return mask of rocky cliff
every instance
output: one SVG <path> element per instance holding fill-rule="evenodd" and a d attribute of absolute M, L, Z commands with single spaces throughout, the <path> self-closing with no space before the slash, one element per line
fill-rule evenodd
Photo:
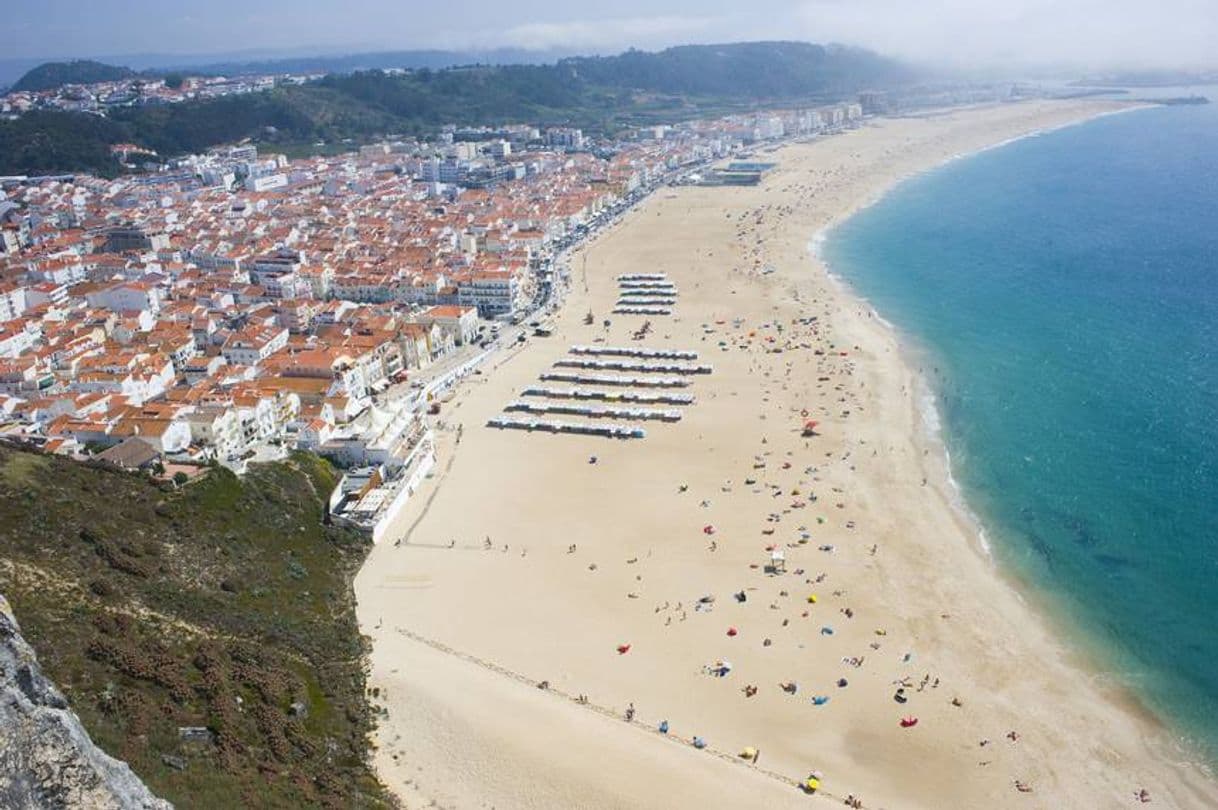
<path fill-rule="evenodd" d="M 42 673 L 32 649 L 21 636 L 19 627 L 4 597 L 0 595 L 0 807 L 24 810 L 51 808 L 95 808 L 167 810 L 173 805 L 157 797 L 137 778 L 128 765 L 109 756 L 96 747 L 58 689 Z"/>

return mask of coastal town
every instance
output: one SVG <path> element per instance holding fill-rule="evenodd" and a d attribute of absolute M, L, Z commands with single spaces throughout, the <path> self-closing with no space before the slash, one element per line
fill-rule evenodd
<path fill-rule="evenodd" d="M 149 5 L 98 0 L 12 6 L 0 80 L 0 808 L 471 808 L 584 810 L 1218 808 L 1218 636 L 1213 635 L 1218 424 L 1212 417 L 1217 240 L 1204 215 L 1218 208 L 1216 18 L 1191 7 L 1096 9 L 1076 4 L 691 3 L 299 3 Z"/>
<path fill-rule="evenodd" d="M 572 127 L 445 128 L 437 140 L 378 142 L 343 155 L 290 160 L 246 142 L 174 161 L 160 170 L 108 180 L 85 175 L 0 178 L 0 436 L 48 452 L 140 469 L 183 483 L 215 463 L 242 473 L 250 461 L 273 461 L 296 449 L 318 453 L 348 471 L 329 504 L 334 514 L 376 537 L 435 464 L 434 422 L 441 417 L 445 392 L 493 353 L 545 335 L 544 322 L 572 280 L 566 253 L 657 188 L 672 184 L 753 184 L 769 166 L 747 158 L 784 140 L 825 136 L 862 122 L 862 102 L 633 129 L 618 139 L 593 138 Z"/>
<path fill-rule="evenodd" d="M 16 115 L 36 110 L 52 110 L 99 113 L 119 107 L 150 106 L 260 92 L 282 84 L 298 85 L 319 78 L 318 74 L 260 74 L 232 76 L 172 76 L 167 79 L 135 76 L 120 79 L 79 84 L 73 83 L 46 89 L 12 89 L 0 99 L 0 115 Z"/>

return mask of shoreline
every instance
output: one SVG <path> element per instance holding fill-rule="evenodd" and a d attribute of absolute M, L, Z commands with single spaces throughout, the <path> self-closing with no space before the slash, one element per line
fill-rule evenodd
<path fill-rule="evenodd" d="M 866 202 L 842 214 L 815 232 L 808 243 L 809 254 L 841 296 L 867 308 L 882 329 L 887 331 L 899 348 L 902 362 L 922 392 L 916 399 L 921 442 L 941 460 L 941 497 L 946 507 L 955 512 L 963 532 L 974 539 L 969 548 L 991 566 L 995 577 L 1042 623 L 1049 637 L 1060 640 L 1063 656 L 1082 673 L 1104 681 L 1111 700 L 1152 727 L 1169 736 L 1184 765 L 1196 769 L 1208 779 L 1215 779 L 1214 765 L 1205 756 L 1204 747 L 1152 707 L 1150 699 L 1124 678 L 1113 678 L 1115 653 L 1107 646 L 1089 636 L 1064 607 L 1069 604 L 1069 596 L 1056 596 L 995 556 L 986 520 L 974 509 L 963 486 L 956 477 L 939 404 L 940 394 L 917 360 L 928 351 L 916 338 L 890 321 L 848 279 L 836 272 L 823 254 L 823 247 L 836 229 L 867 209 L 880 203 L 905 183 L 953 164 L 1030 138 L 1039 137 L 1113 116 L 1154 109 L 1160 105 L 1141 100 L 1117 101 L 1127 106 L 1015 135 L 895 178 Z"/>
<path fill-rule="evenodd" d="M 584 247 L 572 259 L 578 262 L 595 253 L 599 264 L 626 266 L 623 259 L 602 256 L 609 250 L 601 246 L 610 241 L 617 248 L 663 259 L 664 262 L 679 260 L 682 255 L 678 246 L 667 252 L 641 238 L 627 240 L 626 229 L 640 230 L 649 227 L 649 215 L 681 218 L 682 200 L 700 210 L 725 210 L 729 219 L 742 210 L 747 214 L 751 209 L 740 200 L 752 200 L 757 214 L 750 234 L 766 256 L 776 255 L 786 246 L 788 253 L 779 262 L 791 265 L 771 279 L 747 273 L 735 277 L 729 270 L 724 281 L 733 296 L 740 291 L 755 305 L 741 310 L 747 313 L 751 325 L 756 317 L 765 319 L 765 306 L 779 307 L 775 288 L 789 286 L 796 291 L 794 311 L 812 310 L 822 295 L 827 299 L 815 307 L 824 309 L 823 323 L 830 323 L 835 336 L 853 336 L 841 344 L 855 346 L 850 359 L 831 375 L 843 386 L 858 385 L 859 391 L 851 388 L 851 396 L 859 396 L 859 409 L 887 411 L 899 425 L 894 431 L 884 417 L 857 417 L 867 420 L 859 433 L 834 444 L 848 458 L 870 441 L 892 442 L 891 464 L 920 470 L 942 508 L 926 509 L 925 497 L 907 483 L 893 481 L 885 488 L 885 471 L 873 474 L 872 480 L 864 480 L 874 491 L 860 493 L 859 525 L 877 524 L 875 532 L 885 538 L 883 547 L 902 542 L 893 529 L 881 529 L 889 499 L 908 501 L 916 509 L 939 513 L 927 524 L 927 548 L 897 549 L 898 563 L 888 570 L 886 562 L 849 561 L 844 572 L 851 592 L 857 582 L 863 589 L 878 576 L 880 582 L 890 582 L 906 569 L 917 566 L 919 557 L 935 545 L 928 540 L 935 532 L 953 533 L 962 537 L 972 553 L 973 561 L 954 559 L 967 586 L 935 581 L 945 575 L 943 569 L 922 569 L 928 578 L 908 590 L 925 590 L 930 596 L 929 602 L 922 595 L 884 595 L 866 610 L 890 616 L 893 623 L 904 625 L 912 644 L 926 647 L 932 659 L 943 659 L 936 671 L 943 671 L 945 682 L 963 681 L 974 686 L 966 703 L 981 705 L 980 715 L 992 711 L 996 718 L 1009 713 L 1022 696 L 1038 695 L 1045 690 L 1026 692 L 1023 683 L 1007 683 L 1010 673 L 997 669 L 985 650 L 1008 645 L 1013 649 L 1039 650 L 1050 662 L 1041 661 L 1042 667 L 1051 665 L 1067 676 L 1072 673 L 1086 682 L 1095 695 L 1079 701 L 1122 728 L 1121 750 L 1092 750 L 1090 757 L 1082 756 L 1085 783 L 1080 791 L 1070 785 L 1076 775 L 1054 761 L 1059 742 L 1020 744 L 1021 747 L 1038 749 L 1028 755 L 1003 752 L 1002 768 L 1011 767 L 1013 773 L 1033 774 L 1030 778 L 1042 800 L 1046 794 L 1063 803 L 1090 801 L 1094 807 L 1105 801 L 1117 802 L 1120 795 L 1127 796 L 1136 785 L 1126 783 L 1130 779 L 1142 780 L 1144 774 L 1122 775 L 1116 763 L 1123 762 L 1128 771 L 1139 758 L 1130 752 L 1139 750 L 1162 764 L 1162 769 L 1175 770 L 1172 753 L 1160 738 L 1164 736 L 1165 727 L 1139 743 L 1137 737 L 1156 730 L 1146 728 L 1145 719 L 1128 716 L 1145 706 L 1117 706 L 1110 689 L 1095 683 L 1098 671 L 1077 668 L 1077 651 L 1066 646 L 1050 615 L 1043 615 L 1037 602 L 1023 598 L 1028 585 L 1004 572 L 984 547 L 984 524 L 974 515 L 969 519 L 967 500 L 957 485 L 958 505 L 953 504 L 951 469 L 945 443 L 931 435 L 926 417 L 919 409 L 919 397 L 910 394 L 919 380 L 929 388 L 929 382 L 916 372 L 916 365 L 910 362 L 908 350 L 892 325 L 882 321 L 869 302 L 860 297 L 848 283 L 829 272 L 823 261 L 813 250 L 815 235 L 836 226 L 883 196 L 909 177 L 943 165 L 947 162 L 1015 139 L 1014 137 L 948 156 L 919 154 L 912 171 L 886 174 L 865 159 L 851 164 L 850 145 L 860 140 L 852 133 L 829 140 L 780 148 L 775 156 L 781 166 L 775 178 L 754 193 L 722 194 L 662 190 Z M 641 777 L 641 783 L 654 789 L 679 787 L 684 797 L 703 794 L 706 806 L 726 806 L 728 797 L 735 795 L 755 803 L 760 796 L 766 797 L 767 806 L 786 806 L 788 802 L 807 800 L 791 793 L 789 784 L 780 792 L 766 793 L 773 788 L 759 784 L 762 775 L 744 781 L 743 792 L 735 793 L 720 771 L 728 770 L 727 779 L 741 779 L 735 770 L 697 753 L 691 757 L 691 748 L 666 745 L 674 751 L 633 751 L 635 740 L 623 739 L 616 728 L 601 728 L 610 721 L 600 717 L 594 726 L 572 716 L 581 711 L 555 702 L 549 694 L 516 694 L 493 678 L 487 680 L 448 660 L 438 660 L 417 645 L 409 645 L 392 635 L 392 625 L 402 626 L 402 632 L 441 641 L 468 656 L 496 662 L 516 657 L 522 664 L 533 664 L 543 674 L 559 671 L 555 684 L 594 682 L 605 695 L 600 702 L 620 707 L 621 677 L 599 678 L 600 669 L 615 669 L 612 658 L 597 662 L 592 668 L 582 665 L 580 657 L 596 656 L 596 649 L 574 644 L 578 649 L 569 652 L 531 643 L 527 638 L 516 639 L 528 650 L 519 654 L 494 636 L 512 635 L 510 623 L 513 619 L 529 622 L 529 632 L 566 640 L 572 632 L 583 634 L 587 622 L 603 643 L 604 638 L 623 634 L 612 629 L 620 620 L 617 612 L 598 609 L 590 604 L 582 616 L 554 618 L 554 609 L 575 612 L 585 586 L 599 590 L 595 585 L 582 586 L 576 590 L 551 596 L 548 591 L 567 587 L 564 580 L 574 574 L 553 574 L 563 569 L 561 557 L 543 559 L 538 565 L 549 569 L 538 573 L 520 565 L 510 570 L 505 556 L 503 562 L 489 560 L 500 555 L 463 554 L 470 562 L 469 566 L 454 563 L 435 550 L 390 547 L 374 553 L 378 564 L 367 563 L 358 580 L 361 625 L 374 638 L 372 682 L 388 694 L 384 702 L 390 707 L 390 715 L 377 739 L 388 753 L 378 754 L 378 767 L 383 779 L 409 803 L 414 798 L 437 801 L 444 806 L 478 806 L 493 801 L 496 806 L 556 806 L 561 797 L 550 795 L 527 801 L 521 786 L 512 777 L 523 769 L 532 778 L 553 780 L 559 786 L 577 786 L 572 794 L 586 797 L 588 790 L 597 791 L 594 807 L 652 806 L 650 790 L 637 794 L 597 776 L 600 756 L 615 759 Z M 813 766 L 832 760 L 833 774 L 826 767 L 830 787 L 840 801 L 842 795 L 854 793 L 867 800 L 866 806 L 931 806 L 936 783 L 942 778 L 959 778 L 961 774 L 944 777 L 942 768 L 956 761 L 957 767 L 977 758 L 972 752 L 964 753 L 961 740 L 967 739 L 968 734 L 951 731 L 952 724 L 960 722 L 951 713 L 958 710 L 931 709 L 928 705 L 922 714 L 933 715 L 928 721 L 943 724 L 945 730 L 927 742 L 914 743 L 917 751 L 899 755 L 910 738 L 876 725 L 877 714 L 894 715 L 902 707 L 849 706 L 853 714 L 848 722 L 823 712 L 806 719 L 830 726 L 847 722 L 845 727 L 816 730 L 821 753 L 837 745 L 831 757 L 820 753 L 808 757 L 808 747 L 790 734 L 795 730 L 785 725 L 777 736 L 777 760 L 768 759 L 768 764 L 789 778 L 800 778 L 796 763 L 811 760 Z M 806 164 L 828 152 L 869 180 L 859 179 L 852 191 L 871 194 L 863 200 L 834 207 L 830 201 L 831 218 L 814 231 L 811 242 L 805 237 L 793 240 L 791 225 L 778 218 L 787 231 L 766 238 L 765 213 L 779 195 L 771 186 L 803 177 L 798 172 Z M 646 455 L 634 447 L 614 446 L 559 436 L 553 439 L 522 435 L 510 438 L 488 433 L 479 424 L 464 437 L 482 446 L 480 450 L 514 453 L 531 463 L 522 466 L 519 474 L 523 480 L 526 470 L 538 469 L 538 485 L 551 488 L 587 510 L 595 510 L 596 505 L 580 499 L 578 488 L 593 480 L 581 467 L 571 467 L 573 456 L 582 466 L 586 448 L 600 448 L 609 464 L 631 455 Z M 510 375 L 512 380 L 479 379 L 459 392 L 454 410 L 463 409 L 462 419 L 493 411 L 503 392 L 515 388 L 568 344 L 587 341 L 568 338 L 581 332 L 575 323 L 583 304 L 598 298 L 596 290 L 589 297 L 574 282 L 561 316 L 564 326 L 549 343 L 533 341 L 516 355 L 501 360 L 493 370 L 495 376 Z M 469 467 L 479 463 L 462 457 L 475 451 L 468 448 L 448 460 L 441 478 L 429 484 L 434 490 L 425 499 L 428 509 L 436 502 L 441 514 L 434 516 L 431 513 L 398 519 L 403 526 L 411 524 L 439 540 L 451 524 L 460 524 L 463 530 L 478 520 L 461 512 L 459 493 L 452 492 L 454 483 L 465 488 L 492 481 Z M 496 537 L 523 538 L 525 542 L 541 542 L 543 556 L 546 544 L 558 540 L 539 521 L 546 517 L 561 517 L 560 524 L 574 529 L 585 517 L 552 515 L 544 509 L 537 513 L 538 504 L 526 494 L 514 493 L 503 498 L 487 497 L 485 518 L 496 525 Z M 970 626 L 964 643 L 955 643 L 955 631 L 943 631 L 932 625 L 926 608 L 946 596 L 957 596 L 963 601 L 974 592 L 996 594 L 995 582 L 1008 592 L 995 600 L 1002 603 L 1001 609 L 990 607 L 990 612 L 1008 624 L 993 638 L 984 627 Z M 961 120 L 966 131 L 975 119 L 997 118 L 1018 130 L 1021 120 L 1015 113 L 1038 111 L 1047 120 L 1059 114 L 1069 119 L 1050 128 L 1073 125 L 1103 112 L 1104 103 L 1042 104 L 997 109 L 949 111 L 936 121 L 925 121 L 904 130 L 916 129 L 919 126 L 950 128 Z M 645 563 L 659 568 L 659 580 L 670 588 L 673 585 L 693 592 L 707 583 L 720 582 L 720 590 L 738 574 L 728 577 L 718 559 L 692 559 L 689 552 L 680 548 L 661 549 L 661 555 L 671 555 L 680 560 L 675 569 L 667 563 Z M 697 678 L 673 673 L 678 683 L 671 685 L 639 681 L 626 672 L 622 677 L 642 696 L 653 692 L 655 702 L 680 703 L 680 691 L 688 688 L 704 700 L 737 702 L 730 689 L 708 692 Z M 703 287 L 701 274 L 681 279 L 682 303 L 678 307 L 678 318 L 660 320 L 656 331 L 688 333 L 663 344 L 680 348 L 692 348 L 689 342 L 698 333 L 688 331 L 685 295 L 695 293 L 695 309 L 701 314 L 706 309 L 697 304 L 709 303 L 711 313 L 721 306 L 723 284 L 707 303 L 704 299 L 706 291 L 691 290 L 690 286 Z M 994 807 L 1017 803 L 1021 795 L 1011 790 L 1009 778 L 997 780 L 977 776 L 975 771 L 949 800 L 964 806 L 980 801 Z M 1190 774 L 1181 786 L 1169 791 L 1166 774 L 1145 774 L 1157 805 L 1193 806 L 1189 800 L 1217 794 L 1205 774 Z M 734 737 L 748 739 L 748 734 L 759 734 L 761 729 L 784 725 L 783 713 L 792 711 L 766 706 L 760 710 L 768 721 L 761 726 L 749 714 L 740 714 L 735 708 L 716 712 L 715 723 L 704 721 L 731 741 Z M 692 408 L 686 421 L 712 429 L 720 420 L 703 418 L 701 409 L 718 411 L 720 417 L 743 412 L 723 406 L 718 398 L 738 395 L 711 382 L 710 400 Z M 691 460 L 679 441 L 651 435 L 639 445 L 656 444 L 656 460 L 685 467 Z M 534 736 L 527 726 L 539 715 L 560 721 L 558 726 L 549 726 L 556 737 L 542 741 L 541 750 L 550 752 L 539 756 L 531 744 L 525 744 L 517 738 Z M 690 242 L 698 250 L 719 236 L 729 235 L 722 224 L 714 226 L 712 213 L 699 218 L 688 207 L 684 216 L 692 217 L 691 229 L 704 228 L 705 239 Z M 466 607 L 473 615 L 502 608 L 502 617 L 491 615 L 509 624 L 500 632 L 457 618 Z M 590 751 L 563 734 L 568 725 L 599 737 Z M 454 748 L 445 728 L 456 723 L 478 743 Z M 734 656 L 745 656 L 746 666 L 766 672 L 775 667 L 766 663 L 769 653 L 733 653 Z M 1072 718 L 1072 730 L 1079 745 L 1087 748 L 1089 725 L 1085 718 Z M 686 659 L 695 651 L 702 655 L 710 639 L 704 632 L 698 639 L 676 651 Z M 483 717 L 486 711 L 498 714 L 505 709 L 527 707 L 529 713 L 514 720 Z M 862 746 L 849 742 L 853 726 L 867 727 L 868 743 Z M 724 466 L 717 456 L 705 456 L 707 466 L 716 467 L 712 472 L 738 472 L 738 468 Z M 794 240 L 813 269 L 809 277 L 798 258 L 789 255 Z M 485 776 L 471 781 L 467 775 L 463 779 L 460 768 L 477 765 Z M 623 548 L 612 538 L 604 538 L 607 546 L 596 545 L 596 554 L 603 557 L 610 548 Z M 640 498 L 651 498 L 655 509 L 669 508 L 655 500 L 658 497 L 645 489 L 634 490 Z M 885 121 L 878 129 L 901 134 L 902 121 Z M 804 655 L 793 652 L 783 666 L 806 665 Z M 858 688 L 885 691 L 883 676 Z M 652 700 L 640 704 L 640 716 L 654 717 Z M 1060 722 L 1059 717 L 1038 718 L 1047 732 Z M 782 368 L 769 358 L 755 358 L 752 362 L 760 369 L 762 363 L 771 363 L 768 371 Z M 799 292 L 817 293 L 810 306 L 799 300 Z M 923 775 L 918 757 L 930 757 L 930 773 Z M 695 485 L 712 494 L 713 481 L 707 477 Z M 426 777 L 405 775 L 413 772 L 407 761 L 423 768 Z M 623 479 L 609 491 L 629 490 L 630 479 Z M 502 588 L 498 583 L 522 577 L 520 586 Z M 710 352 L 711 343 L 703 343 L 700 347 L 716 360 L 716 376 L 720 359 Z M 853 354 L 864 356 L 864 365 L 856 370 L 853 364 Z M 662 631 L 636 632 L 634 635 L 660 638 Z M 682 441 L 694 441 L 689 428 L 676 429 L 684 434 Z M 949 551 L 954 540 L 939 541 L 938 549 Z M 1129 105 L 1108 105 L 1111 112 L 1133 109 Z M 780 416 L 782 412 L 771 406 L 760 415 Z M 888 389 L 888 395 L 862 391 L 868 384 L 872 389 Z M 505 671 L 518 672 L 525 668 L 496 663 Z M 859 426 L 845 418 L 832 428 Z M 743 535 L 748 530 L 732 525 L 727 533 Z M 561 739 L 561 755 L 552 751 L 553 739 Z M 749 558 L 743 553 L 729 562 L 735 566 Z M 465 683 L 467 691 L 451 691 L 457 681 Z M 853 482 L 854 461 L 850 462 L 846 480 Z M 885 779 L 879 770 L 890 765 L 893 774 Z M 1072 700 L 1059 696 L 1059 703 L 1074 709 Z M 747 368 L 737 368 L 739 379 L 747 380 Z M 394 593 L 398 587 L 402 598 L 386 598 L 386 592 Z M 1107 792 L 1094 793 L 1095 786 L 1108 784 Z M 942 521 L 945 513 L 955 525 L 953 530 Z M 451 437 L 445 437 L 446 451 L 454 449 Z M 1027 138 L 1046 127 L 1016 135 Z M 546 594 L 528 590 L 529 586 L 545 588 Z M 788 455 L 798 452 L 797 443 L 790 444 Z M 709 251 L 703 260 L 710 264 L 715 251 Z M 412 688 L 425 695 L 422 698 L 408 694 Z M 1120 784 L 1111 784 L 1114 774 L 1121 774 Z M 603 286 L 605 273 L 598 274 L 598 286 Z M 407 735 L 417 735 L 417 741 L 403 741 Z M 520 597 L 516 587 L 525 588 L 526 597 Z M 882 762 L 880 769 L 872 761 L 877 755 Z M 531 368 L 504 368 L 525 363 Z M 937 145 L 933 132 L 926 142 Z M 851 680 L 871 674 L 866 669 Z M 868 142 L 882 139 L 883 135 L 866 138 Z M 612 591 L 601 592 L 602 598 L 610 598 Z M 982 678 L 969 670 L 981 668 Z M 391 626 L 380 630 L 381 619 Z M 914 760 L 915 769 L 901 759 Z M 752 624 L 762 619 L 739 619 Z M 403 674 L 402 670 L 418 669 L 413 674 Z M 1035 732 L 1020 732 L 1029 739 Z M 984 566 L 985 573 L 978 573 L 977 565 Z M 494 698 L 488 703 L 484 698 L 493 693 Z M 893 390 L 899 381 L 902 393 Z M 499 535 L 499 524 L 508 524 Z M 829 661 L 822 667 L 835 670 Z M 512 737 L 512 743 L 505 743 L 505 735 Z M 698 585 L 680 583 L 701 580 Z M 770 745 L 762 745 L 769 757 Z M 544 776 L 538 768 L 550 769 Z M 747 452 L 741 442 L 739 453 Z M 436 680 L 451 679 L 447 685 Z M 618 577 L 619 585 L 629 580 Z M 430 632 L 415 629 L 418 624 Z M 695 711 L 697 704 L 686 705 Z M 487 467 L 498 464 L 488 460 Z"/>
<path fill-rule="evenodd" d="M 808 243 L 814 260 L 822 264 L 827 275 L 850 286 L 842 277 L 832 271 L 821 255 L 821 247 L 835 229 L 865 210 L 881 202 L 884 198 L 901 185 L 922 175 L 939 170 L 957 161 L 963 160 L 1025 140 L 1081 125 L 1107 117 L 1156 108 L 1162 105 L 1142 101 L 1114 102 L 1125 105 L 1117 109 L 1098 111 L 1088 116 L 1025 132 L 948 157 L 940 162 L 914 169 L 903 175 L 892 177 L 888 183 L 874 190 L 873 195 L 857 206 L 841 212 L 813 233 Z M 990 109 L 1000 105 L 987 104 L 974 107 L 946 108 L 940 112 L 944 114 Z M 866 298 L 850 288 L 853 297 L 870 305 Z"/>

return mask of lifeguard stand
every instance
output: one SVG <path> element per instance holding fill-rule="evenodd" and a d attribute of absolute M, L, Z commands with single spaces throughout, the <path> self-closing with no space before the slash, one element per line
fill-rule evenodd
<path fill-rule="evenodd" d="M 777 548 L 771 551 L 771 561 L 770 568 L 775 573 L 786 573 L 786 569 L 785 550 Z"/>

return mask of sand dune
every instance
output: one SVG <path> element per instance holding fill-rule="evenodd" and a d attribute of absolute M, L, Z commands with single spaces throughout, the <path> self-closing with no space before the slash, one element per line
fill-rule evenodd
<path fill-rule="evenodd" d="M 826 273 L 806 247 L 812 235 L 871 200 L 903 176 L 1011 137 L 1116 109 L 1103 102 L 1041 102 L 875 122 L 862 130 L 777 152 L 778 167 L 760 187 L 663 190 L 572 259 L 572 290 L 551 338 L 537 339 L 461 389 L 442 415 L 439 473 L 401 514 L 391 539 L 375 549 L 356 582 L 361 624 L 373 640 L 371 681 L 388 713 L 378 732 L 377 767 L 408 806 L 524 808 L 811 807 L 856 796 L 867 807 L 1123 807 L 1144 787 L 1158 808 L 1218 806 L 1218 791 L 1161 729 L 1072 657 L 982 552 L 975 531 L 953 506 L 941 449 L 926 435 L 918 405 L 918 376 L 888 328 Z M 683 390 L 695 395 L 679 423 L 648 423 L 645 440 L 618 440 L 494 430 L 484 426 L 574 345 L 598 342 L 695 351 L 715 369 Z M 672 317 L 653 317 L 651 334 L 633 341 L 644 316 L 611 315 L 620 272 L 665 272 L 680 290 Z M 813 770 L 823 775 L 821 794 L 807 798 L 795 786 Z M 785 552 L 787 573 L 767 573 L 771 545 Z M 761 751 L 756 764 L 735 756 L 750 745 Z M 816 437 L 800 435 L 805 419 L 819 420 Z M 733 665 L 724 678 L 706 672 L 721 660 Z"/>

